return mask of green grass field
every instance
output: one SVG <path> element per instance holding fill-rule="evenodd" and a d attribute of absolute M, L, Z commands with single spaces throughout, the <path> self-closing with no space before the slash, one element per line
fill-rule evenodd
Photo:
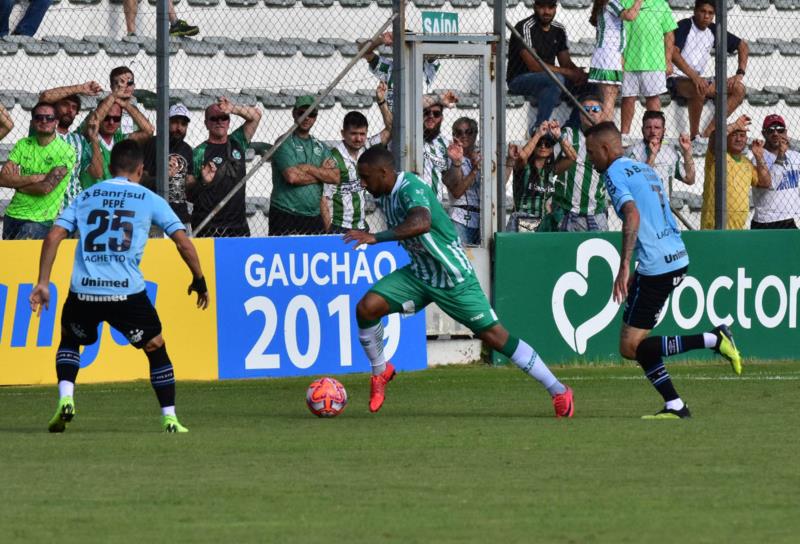
<path fill-rule="evenodd" d="M 179 416 L 192 431 L 187 435 L 160 434 L 157 404 L 148 382 L 77 387 L 77 416 L 64 435 L 48 435 L 45 425 L 57 403 L 55 388 L 0 387 L 2 474 L 0 497 L 0 542 L 636 542 L 800 542 L 798 446 L 800 371 L 796 363 L 752 364 L 736 379 L 725 365 L 670 365 L 677 388 L 696 416 L 688 421 L 641 421 L 638 416 L 659 410 L 661 400 L 635 367 L 569 367 L 555 370 L 576 391 L 576 418 L 556 421 L 547 394 L 516 369 L 479 366 L 436 369 L 400 375 L 389 387 L 386 405 L 378 415 L 367 412 L 368 383 L 365 374 L 341 377 L 351 397 L 344 415 L 328 421 L 313 417 L 303 403 L 309 378 L 178 384 Z"/>

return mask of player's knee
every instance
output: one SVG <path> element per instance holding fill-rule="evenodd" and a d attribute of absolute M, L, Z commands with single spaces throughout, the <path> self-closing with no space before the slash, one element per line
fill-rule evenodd
<path fill-rule="evenodd" d="M 638 343 L 628 340 L 622 339 L 624 340 L 620 340 L 619 349 L 620 355 L 625 358 L 631 360 L 636 360 L 636 354 Z"/>
<path fill-rule="evenodd" d="M 382 316 L 380 310 L 379 304 L 368 294 L 361 299 L 357 304 L 356 309 L 357 318 L 362 321 L 373 321 L 381 318 Z"/>
<path fill-rule="evenodd" d="M 152 352 L 164 346 L 164 341 L 163 336 L 160 334 L 148 341 L 144 344 L 143 349 L 146 352 Z"/>

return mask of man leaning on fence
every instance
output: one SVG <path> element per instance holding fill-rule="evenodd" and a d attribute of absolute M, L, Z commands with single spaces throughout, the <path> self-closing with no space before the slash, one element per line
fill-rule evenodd
<path fill-rule="evenodd" d="M 562 24 L 554 22 L 557 6 L 557 0 L 535 0 L 533 15 L 517 23 L 514 28 L 519 32 L 526 44 L 530 46 L 559 80 L 572 91 L 586 84 L 588 76 L 586 72 L 574 64 L 569 53 L 566 30 Z M 512 36 L 509 43 L 507 81 L 509 94 L 528 96 L 534 98 L 537 106 L 537 114 L 535 122 L 528 128 L 531 136 L 541 123 L 549 120 L 561 96 L 561 90 L 516 37 Z M 578 113 L 575 109 L 566 125 L 578 127 Z"/>
<path fill-rule="evenodd" d="M 727 178 L 726 182 L 727 220 L 725 228 L 729 230 L 744 229 L 749 212 L 749 193 L 751 187 L 769 188 L 771 184 L 770 172 L 764 157 L 764 143 L 760 140 L 754 140 L 751 145 L 751 150 L 755 160 L 755 167 L 746 155 L 747 133 L 751 122 L 749 117 L 742 115 L 734 122 L 727 125 L 727 155 L 726 160 Z M 705 173 L 701 222 L 701 229 L 713 229 L 715 225 L 715 169 L 714 146 L 709 144 L 705 159 Z M 709 137 L 713 142 L 713 131 Z"/>
<path fill-rule="evenodd" d="M 770 187 L 757 187 L 753 189 L 754 213 L 751 223 L 751 229 L 797 229 L 795 218 L 800 216 L 800 153 L 789 148 L 789 138 L 786 124 L 782 116 L 773 113 L 764 119 L 761 132 L 765 139 L 764 159 L 769 169 L 771 182 Z"/>
<path fill-rule="evenodd" d="M 61 209 L 70 174 L 76 161 L 74 148 L 56 135 L 57 116 L 53 104 L 39 103 L 32 109 L 32 121 L 34 135 L 21 139 L 16 143 L 0 173 L 0 186 L 15 189 L 14 195 L 6 211 L 3 221 L 3 239 L 44 239 Z"/>
<path fill-rule="evenodd" d="M 242 185 L 202 229 L 198 228 L 216 207 L 246 175 L 246 151 L 261 120 L 261 111 L 256 107 L 235 105 L 223 96 L 205 110 L 205 125 L 208 131 L 208 139 L 193 150 L 193 169 L 198 180 L 189 190 L 188 198 L 194 205 L 191 216 L 192 229 L 195 236 L 206 237 L 249 237 L 250 232 L 246 216 L 246 183 Z M 245 122 L 230 134 L 231 114 L 243 118 Z"/>
<path fill-rule="evenodd" d="M 328 148 L 310 133 L 316 121 L 319 110 L 314 108 L 283 143 L 272 157 L 272 169 L 273 187 L 270 201 L 269 220 L 269 236 L 307 234 L 324 234 L 326 230 L 322 215 L 323 206 L 327 206 L 323 193 L 322 184 L 338 184 L 340 180 L 340 172 Z M 314 104 L 314 96 L 304 95 L 296 98 L 292 114 L 295 122 Z"/>
<path fill-rule="evenodd" d="M 393 118 L 386 99 L 387 84 L 381 80 L 376 91 L 376 97 L 384 122 L 384 129 L 368 138 L 368 120 L 362 113 L 355 111 L 348 112 L 343 119 L 342 140 L 332 149 L 331 154 L 340 173 L 340 181 L 339 185 L 325 184 L 323 191 L 326 203 L 322 207 L 322 214 L 326 229 L 330 233 L 344 233 L 352 229 L 369 231 L 369 226 L 366 221 L 367 192 L 361 184 L 357 169 L 358 158 L 369 148 L 375 145 L 386 145 L 391 137 Z"/>

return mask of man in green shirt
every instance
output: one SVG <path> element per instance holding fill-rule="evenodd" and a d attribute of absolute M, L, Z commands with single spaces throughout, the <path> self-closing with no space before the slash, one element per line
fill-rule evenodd
<path fill-rule="evenodd" d="M 3 239 L 44 239 L 60 210 L 70 175 L 76 161 L 75 151 L 69 144 L 56 135 L 57 116 L 53 104 L 39 103 L 32 109 L 32 123 L 35 135 L 20 140 L 16 143 L 0 173 L 0 186 L 15 189 L 15 193 L 6 211 L 3 221 Z"/>
<path fill-rule="evenodd" d="M 672 52 L 674 45 L 674 31 L 677 27 L 667 0 L 645 0 L 635 21 L 624 21 L 627 41 L 624 52 L 624 72 L 622 88 L 621 121 L 621 129 L 624 144 L 630 129 L 634 114 L 636 97 L 641 96 L 646 97 L 646 110 L 659 112 L 661 107 L 659 95 L 667 92 L 666 77 L 673 73 Z M 626 8 L 633 4 L 630 0 L 622 2 Z"/>
<path fill-rule="evenodd" d="M 309 133 L 319 113 L 315 108 L 297 127 L 272 156 L 272 166 L 273 186 L 268 217 L 269 223 L 269 236 L 308 234 L 326 234 L 326 228 L 322 215 L 322 208 L 327 205 L 323 196 L 322 183 L 337 185 L 340 183 L 340 171 L 328 148 Z M 314 97 L 307 95 L 297 97 L 292 113 L 293 118 L 296 122 L 314 102 Z"/>
<path fill-rule="evenodd" d="M 360 341 L 370 361 L 372 372 L 369 409 L 377 413 L 384 401 L 386 384 L 395 377 L 394 365 L 384 359 L 382 318 L 391 313 L 414 314 L 433 302 L 454 319 L 468 327 L 483 341 L 508 357 L 525 372 L 542 384 L 551 395 L 556 417 L 572 417 L 574 410 L 572 390 L 558 381 L 531 346 L 524 341 L 513 336 L 502 326 L 484 294 L 451 220 L 431 188 L 421 179 L 412 173 L 395 171 L 393 155 L 380 145 L 366 151 L 358 160 L 358 170 L 362 185 L 375 197 L 386 216 L 388 230 L 373 234 L 359 230 L 350 230 L 344 237 L 345 242 L 355 241 L 356 246 L 398 240 L 410 257 L 411 263 L 385 276 L 375 284 L 357 304 L 356 309 Z"/>

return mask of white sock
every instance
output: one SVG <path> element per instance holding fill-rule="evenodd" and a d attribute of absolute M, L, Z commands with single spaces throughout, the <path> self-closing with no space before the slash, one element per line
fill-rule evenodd
<path fill-rule="evenodd" d="M 386 368 L 386 362 L 383 351 L 384 347 L 383 336 L 383 324 L 379 322 L 378 324 L 364 329 L 359 328 L 359 340 L 370 362 L 373 376 L 382 374 Z"/>
<path fill-rule="evenodd" d="M 526 373 L 541 383 L 552 396 L 566 392 L 566 388 L 552 373 L 532 347 L 523 340 L 520 339 L 519 343 L 514 353 L 510 359 Z"/>
<path fill-rule="evenodd" d="M 708 332 L 704 332 L 703 335 L 705 348 L 712 348 L 716 347 L 718 340 L 718 336 L 713 333 Z"/>
<path fill-rule="evenodd" d="M 75 386 L 74 382 L 69 381 L 65 380 L 61 380 L 58 382 L 59 396 L 61 398 L 68 397 L 72 397 L 74 394 L 74 386 Z"/>
<path fill-rule="evenodd" d="M 175 406 L 173 405 L 174 406 L 170 406 L 162 407 L 161 409 L 162 415 L 167 416 L 174 416 L 176 415 Z"/>
<path fill-rule="evenodd" d="M 668 409 L 677 411 L 682 409 L 685 405 L 686 404 L 682 401 L 683 400 L 679 398 L 669 401 L 667 401 L 665 406 Z"/>

